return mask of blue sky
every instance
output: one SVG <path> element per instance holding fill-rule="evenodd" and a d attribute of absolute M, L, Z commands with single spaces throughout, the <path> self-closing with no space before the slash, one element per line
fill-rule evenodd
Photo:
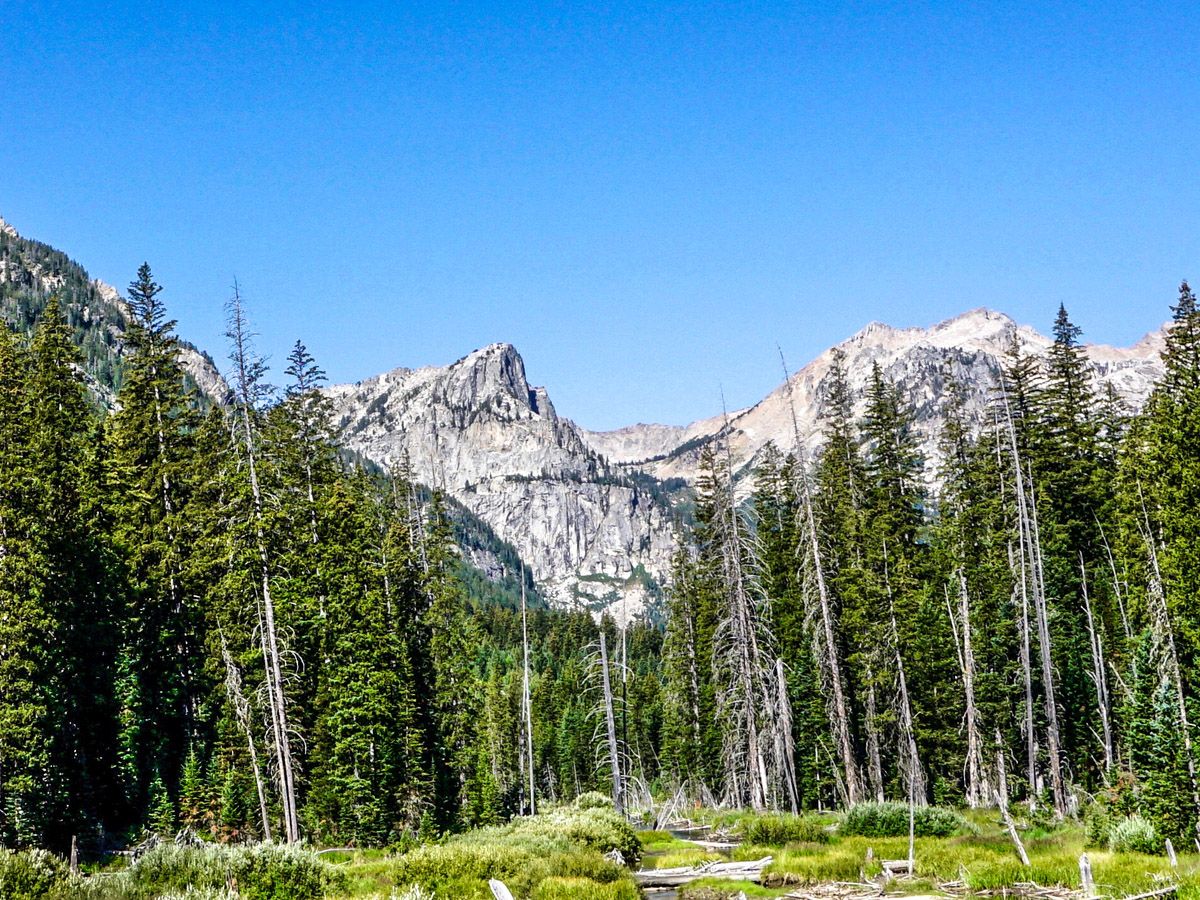
<path fill-rule="evenodd" d="M 648 420 L 681 423 L 731 407 L 753 403 L 779 381 L 777 342 L 795 367 L 873 319 L 919 326 L 986 304 L 1046 330 L 1062 301 L 1091 340 L 1128 344 L 1165 319 L 1180 278 L 1200 279 L 1200 77 L 1200 18 L 1187 3 L 722 3 L 708 4 L 90 3 L 9 1 L 0 5 L 0 214 L 26 233 L 66 250 L 97 276 L 124 287 L 142 259 L 150 260 L 184 336 L 224 359 L 222 308 L 235 275 L 249 301 L 262 346 L 278 364 L 299 336 L 336 380 L 355 380 L 400 365 L 443 364 L 494 340 L 517 344 L 533 382 L 547 385 L 559 411 L 595 429 Z"/>

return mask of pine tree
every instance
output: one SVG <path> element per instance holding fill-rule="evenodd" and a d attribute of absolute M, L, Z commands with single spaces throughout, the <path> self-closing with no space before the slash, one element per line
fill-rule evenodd
<path fill-rule="evenodd" d="M 52 766 L 53 714 L 60 687 L 53 652 L 58 626 L 44 592 L 47 562 L 45 549 L 36 527 L 38 513 L 30 445 L 26 362 L 7 326 L 0 325 L 0 611 L 0 755 L 0 837 L 6 845 L 28 845 L 42 840 L 52 814 L 54 775 Z"/>
<path fill-rule="evenodd" d="M 131 588 L 121 657 L 123 717 L 122 744 L 135 807 L 142 808 L 147 801 L 150 780 L 155 772 L 178 773 L 197 729 L 196 708 L 203 690 L 196 661 L 203 641 L 199 615 L 190 599 L 197 590 L 187 577 L 196 529 L 189 506 L 191 483 L 197 474 L 193 437 L 199 422 L 178 361 L 178 341 L 148 264 L 142 264 L 128 291 L 130 316 L 125 374 L 110 432 L 112 480 L 117 495 L 114 505 L 115 539 L 123 554 Z"/>
<path fill-rule="evenodd" d="M 56 297 L 52 297 L 45 307 L 31 346 L 29 376 L 31 462 L 45 555 L 45 579 L 42 585 L 45 607 L 55 623 L 51 656 L 56 670 L 54 760 L 47 775 L 58 795 L 46 841 L 52 847 L 68 847 L 71 836 L 120 812 L 122 795 L 117 762 L 117 713 L 112 692 L 118 636 L 112 565 L 105 539 L 102 461 L 97 459 L 103 445 L 97 435 L 80 373 L 78 353 Z"/>

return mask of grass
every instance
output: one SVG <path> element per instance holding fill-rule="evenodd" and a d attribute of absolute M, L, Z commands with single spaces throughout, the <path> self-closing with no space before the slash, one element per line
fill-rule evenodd
<path fill-rule="evenodd" d="M 907 857 L 908 837 L 872 837 L 842 833 L 832 817 L 757 816 L 742 812 L 703 812 L 705 820 L 744 839 L 728 852 L 711 852 L 665 832 L 636 832 L 604 804 L 588 808 L 565 807 L 422 846 L 400 855 L 368 850 L 331 853 L 318 858 L 309 851 L 278 848 L 204 848 L 195 852 L 163 847 L 133 870 L 65 882 L 61 864 L 43 857 L 13 854 L 0 860 L 0 881 L 6 871 L 10 884 L 0 887 L 0 896 L 34 900 L 228 900 L 224 876 L 236 869 L 243 900 L 491 900 L 487 878 L 502 879 L 519 900 L 640 900 L 630 869 L 603 858 L 613 848 L 651 868 L 688 866 L 715 859 L 752 860 L 772 856 L 762 884 L 703 878 L 682 889 L 679 900 L 725 900 L 743 890 L 747 898 L 779 897 L 801 885 L 879 877 L 882 860 Z M 965 811 L 957 833 L 944 837 L 918 837 L 915 842 L 916 877 L 888 883 L 888 895 L 937 893 L 940 883 L 962 880 L 971 892 L 1003 890 L 1023 881 L 1078 890 L 1080 883 L 1078 860 L 1088 843 L 1083 824 L 1020 823 L 1032 866 L 1022 866 L 994 811 Z M 1169 883 L 1179 883 L 1179 900 L 1200 900 L 1200 854 L 1180 854 L 1178 868 L 1172 869 L 1164 856 L 1088 847 L 1097 893 L 1105 897 L 1127 897 Z M 12 891 L 18 880 L 34 886 L 25 891 Z"/>

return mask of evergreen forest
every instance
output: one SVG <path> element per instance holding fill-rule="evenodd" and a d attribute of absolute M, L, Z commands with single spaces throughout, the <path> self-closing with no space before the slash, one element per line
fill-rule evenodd
<path fill-rule="evenodd" d="M 228 307 L 228 398 L 202 397 L 179 364 L 179 338 L 149 266 L 142 266 L 127 292 L 129 316 L 112 409 L 97 403 L 84 378 L 86 363 L 60 297 L 52 296 L 21 327 L 0 327 L 0 845 L 102 853 L 154 832 L 189 830 L 218 842 L 265 840 L 359 847 L 390 846 L 487 825 L 600 790 L 623 812 L 663 801 L 793 812 L 851 807 L 870 801 L 977 807 L 1021 802 L 1055 820 L 1083 815 L 1100 798 L 1123 814 L 1140 813 L 1163 835 L 1190 844 L 1200 832 L 1200 797 L 1193 726 L 1200 713 L 1200 307 L 1186 282 L 1174 299 L 1161 383 L 1138 412 L 1094 388 L 1076 323 L 1060 308 L 1049 355 L 1030 358 L 1014 346 L 981 414 L 947 372 L 937 471 L 919 456 L 911 409 L 879 368 L 873 372 L 864 417 L 837 370 L 814 457 L 772 449 L 750 474 L 719 442 L 706 445 L 691 520 L 681 531 L 663 624 L 597 622 L 588 612 L 545 609 L 522 570 L 491 594 L 463 558 L 452 501 L 417 483 L 403 464 L 385 473 L 341 451 L 319 364 L 300 342 L 275 374 L 256 352 L 248 311 L 236 292 Z"/>

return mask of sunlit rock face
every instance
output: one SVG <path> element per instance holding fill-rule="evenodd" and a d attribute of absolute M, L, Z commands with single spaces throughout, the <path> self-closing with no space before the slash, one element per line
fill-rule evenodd
<path fill-rule="evenodd" d="M 586 443 L 574 423 L 558 416 L 546 390 L 528 385 L 523 359 L 510 344 L 492 344 L 446 367 L 394 370 L 359 384 L 329 387 L 346 445 L 386 467 L 408 463 L 418 481 L 446 490 L 513 544 L 530 566 L 551 601 L 566 608 L 575 605 L 630 616 L 643 613 L 666 577 L 674 539 L 670 510 L 647 489 L 611 467 Z"/>

